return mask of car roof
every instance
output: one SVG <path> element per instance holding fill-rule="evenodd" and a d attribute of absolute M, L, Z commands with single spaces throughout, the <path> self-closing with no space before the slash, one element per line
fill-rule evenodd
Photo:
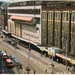
<path fill-rule="evenodd" d="M 10 59 L 6 59 L 6 62 L 12 62 L 12 60 Z"/>
<path fill-rule="evenodd" d="M 7 55 L 6 52 L 2 51 L 1 53 L 4 55 Z"/>
<path fill-rule="evenodd" d="M 60 48 L 56 47 L 48 47 L 56 50 L 62 50 Z"/>

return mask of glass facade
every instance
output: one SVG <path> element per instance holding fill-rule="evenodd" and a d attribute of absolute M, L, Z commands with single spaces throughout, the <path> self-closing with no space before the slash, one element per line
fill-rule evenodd
<path fill-rule="evenodd" d="M 47 45 L 47 35 L 46 37 L 47 33 L 47 13 L 48 12 L 44 11 L 42 13 L 42 36 L 41 34 L 42 38 L 42 43 L 43 45 Z"/>
<path fill-rule="evenodd" d="M 48 39 L 45 41 L 47 41 L 47 45 L 52 46 L 53 46 L 57 47 L 62 48 L 63 51 L 66 52 L 66 49 L 69 54 L 72 53 L 70 54 L 75 55 L 75 13 L 74 9 L 75 11 L 74 6 L 75 6 L 75 2 L 65 2 L 67 3 L 64 2 L 62 3 L 56 3 L 57 4 L 54 3 L 50 4 L 50 7 L 48 3 L 48 7 L 43 7 L 43 9 L 42 10 L 48 13 L 41 14 L 43 15 L 43 19 L 41 20 L 45 21 L 46 25 L 45 23 L 46 27 L 45 28 L 43 27 L 42 26 L 43 30 L 42 31 L 43 35 L 47 36 L 44 38 Z M 47 28 L 47 31 L 44 31 L 44 28 L 46 30 Z M 61 5 L 59 8 L 59 4 Z M 48 8 L 49 7 L 51 8 Z"/>
<path fill-rule="evenodd" d="M 72 14 L 71 17 L 71 44 L 70 42 L 71 46 L 71 54 L 75 55 L 75 11 L 70 14 Z"/>
<path fill-rule="evenodd" d="M 63 11 L 63 13 L 62 13 L 62 48 L 64 51 L 66 50 L 66 41 L 68 39 L 67 46 L 68 46 L 69 43 L 69 11 Z M 67 50 L 68 50 L 68 47 L 67 47 Z M 66 37 L 67 39 L 65 39 Z M 64 38 L 64 39 L 63 39 Z M 69 52 L 69 51 L 68 52 Z"/>
<path fill-rule="evenodd" d="M 48 45 L 51 46 L 53 45 L 53 11 L 48 11 Z"/>
<path fill-rule="evenodd" d="M 54 33 L 54 44 L 56 47 L 60 47 L 60 36 L 61 32 L 60 34 L 61 22 L 61 12 L 60 11 L 56 11 L 55 14 L 55 19 L 54 23 L 55 21 Z"/>

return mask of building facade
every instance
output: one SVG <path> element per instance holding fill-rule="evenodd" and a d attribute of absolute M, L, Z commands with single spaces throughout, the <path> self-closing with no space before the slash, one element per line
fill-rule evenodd
<path fill-rule="evenodd" d="M 20 39 L 23 39 L 27 42 L 31 41 L 29 42 L 36 45 L 38 44 L 41 44 L 41 7 L 40 2 L 36 2 L 38 4 L 36 5 L 35 5 L 35 1 L 21 1 L 23 2 L 19 2 L 11 3 L 9 7 L 8 8 L 8 33 L 9 31 L 12 35 L 13 36 Z"/>
<path fill-rule="evenodd" d="M 42 39 L 42 44 L 45 45 L 53 46 L 61 48 L 65 53 L 67 48 L 68 53 L 74 55 L 75 55 L 75 38 L 74 40 L 75 36 L 75 11 L 74 6 L 75 8 L 75 2 L 57 2 L 51 3 L 48 2 L 44 5 L 42 5 L 42 27 L 41 25 L 42 29 L 42 37 L 41 35 Z"/>
<path fill-rule="evenodd" d="M 7 4 L 3 5 L 5 6 L 1 6 L 1 28 L 5 30 L 7 30 L 7 24 L 8 26 L 7 17 Z"/>
<path fill-rule="evenodd" d="M 45 46 L 53 46 L 61 48 L 65 53 L 66 51 L 66 49 L 69 54 L 75 55 L 75 27 L 75 2 L 73 1 L 55 1 L 57 2 L 53 1 L 33 1 L 27 0 L 29 1 L 12 2 L 8 8 L 8 32 L 12 34 L 12 36 L 24 41 L 28 42 L 31 41 L 29 42 L 35 45 L 40 44 L 41 44 Z"/>

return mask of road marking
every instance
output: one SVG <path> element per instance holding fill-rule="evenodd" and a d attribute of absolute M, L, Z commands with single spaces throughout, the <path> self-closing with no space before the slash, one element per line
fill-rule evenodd
<path fill-rule="evenodd" d="M 58 72 L 56 72 L 56 74 L 61 74 Z"/>
<path fill-rule="evenodd" d="M 64 72 L 62 73 L 66 74 L 68 73 Z"/>
<path fill-rule="evenodd" d="M 56 72 L 56 74 L 67 74 L 69 73 L 63 72 Z"/>

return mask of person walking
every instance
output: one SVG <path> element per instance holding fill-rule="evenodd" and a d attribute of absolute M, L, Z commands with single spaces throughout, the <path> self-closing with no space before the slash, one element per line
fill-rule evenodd
<path fill-rule="evenodd" d="M 67 70 L 69 71 L 70 67 L 71 66 L 67 66 Z"/>
<path fill-rule="evenodd" d="M 33 74 L 35 74 L 35 70 L 34 69 Z"/>

